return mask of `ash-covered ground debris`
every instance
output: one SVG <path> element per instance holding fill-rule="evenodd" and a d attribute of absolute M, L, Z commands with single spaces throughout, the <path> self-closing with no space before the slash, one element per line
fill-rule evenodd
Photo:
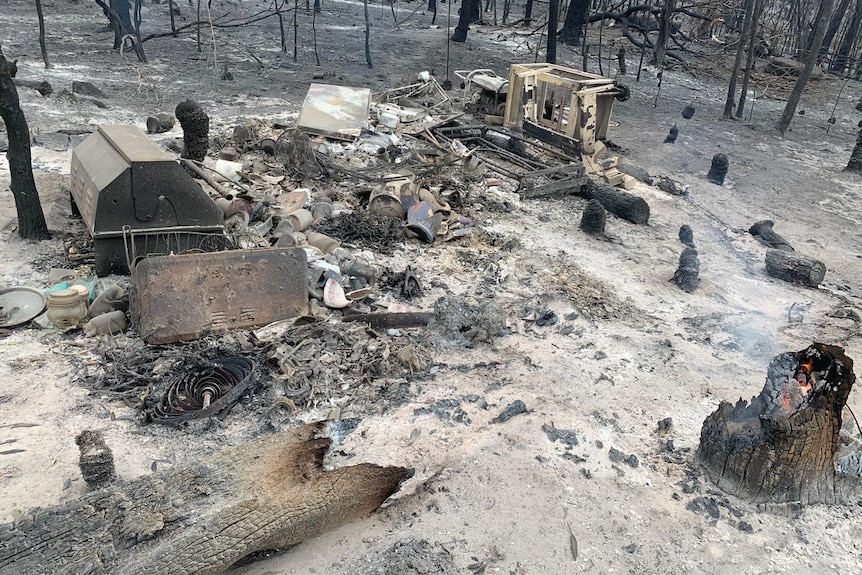
<path fill-rule="evenodd" d="M 457 575 L 461 572 L 456 568 L 451 555 L 442 545 L 422 539 L 414 539 L 410 538 L 398 541 L 386 548 L 374 550 L 350 562 L 341 562 L 333 565 L 330 572 L 336 575 L 388 575 L 392 574 L 405 575 Z"/>
<path fill-rule="evenodd" d="M 144 409 L 159 400 L 175 379 L 223 357 L 244 356 L 255 361 L 255 381 L 238 400 L 235 410 L 252 413 L 279 426 L 298 414 L 318 410 L 324 416 L 335 417 L 381 413 L 408 400 L 412 393 L 411 382 L 426 373 L 431 357 L 428 346 L 406 329 L 398 330 L 397 336 L 375 331 L 360 323 L 317 322 L 288 328 L 259 340 L 250 333 L 238 331 L 173 346 L 152 348 L 129 339 L 127 346 L 118 346 L 116 342 L 101 349 L 103 367 L 96 373 L 81 372 L 78 379 L 96 393 L 109 395 L 125 401 L 130 407 Z"/>
<path fill-rule="evenodd" d="M 432 324 L 437 330 L 438 343 L 445 347 L 465 345 L 472 346 L 481 342 L 493 342 L 495 338 L 504 334 L 507 322 L 505 311 L 495 302 L 486 300 L 480 301 L 469 296 L 457 295 L 439 298 L 435 304 L 436 321 Z"/>
<path fill-rule="evenodd" d="M 414 410 L 414 415 L 419 416 L 429 415 L 433 414 L 440 420 L 445 423 L 450 425 L 458 423 L 466 425 L 470 425 L 472 421 L 468 415 L 461 406 L 461 401 L 454 398 L 447 398 L 438 400 L 429 406 L 421 407 Z"/>

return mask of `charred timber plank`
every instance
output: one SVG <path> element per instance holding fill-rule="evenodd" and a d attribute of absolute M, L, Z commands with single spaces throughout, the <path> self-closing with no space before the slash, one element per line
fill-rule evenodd
<path fill-rule="evenodd" d="M 798 283 L 810 287 L 817 287 L 825 277 L 826 267 L 823 262 L 805 257 L 795 253 L 779 250 L 769 250 L 766 255 L 766 269 L 769 275 L 789 282 Z"/>
<path fill-rule="evenodd" d="M 650 207 L 644 199 L 614 187 L 596 182 L 592 182 L 575 193 L 588 199 L 597 199 L 607 211 L 619 217 L 636 224 L 647 224 L 650 214 Z"/>
<path fill-rule="evenodd" d="M 30 510 L 14 523 L 0 526 L 0 573 L 73 575 L 110 573 L 124 575 L 210 575 L 223 572 L 239 560 L 254 552 L 287 547 L 370 514 L 411 474 L 409 469 L 362 464 L 325 472 L 322 460 L 331 440 L 323 435 L 325 423 L 312 424 L 224 451 L 208 459 L 180 465 L 168 471 L 94 491 L 68 503 L 49 508 Z"/>

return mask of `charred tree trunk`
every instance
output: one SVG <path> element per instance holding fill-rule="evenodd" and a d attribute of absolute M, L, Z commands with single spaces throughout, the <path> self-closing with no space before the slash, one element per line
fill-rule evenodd
<path fill-rule="evenodd" d="M 734 62 L 731 72 L 723 116 L 724 119 L 731 119 L 736 92 L 736 86 L 739 70 L 752 23 L 754 10 L 754 0 L 746 0 L 745 5 L 745 11 L 743 25 L 740 35 Z"/>
<path fill-rule="evenodd" d="M 834 0 L 823 0 L 818 11 L 818 18 L 815 23 L 814 37 L 812 45 L 818 48 L 809 50 L 805 60 L 805 64 L 790 95 L 777 127 L 781 134 L 785 133 L 791 122 L 794 115 L 803 91 L 810 77 L 819 55 L 819 49 L 826 31 L 829 17 L 831 16 Z"/>
<path fill-rule="evenodd" d="M 36 7 L 39 26 L 39 40 L 41 53 L 45 68 L 52 68 L 48 57 L 45 36 L 45 27 L 43 10 L 41 0 L 36 0 Z"/>
<path fill-rule="evenodd" d="M 852 65 L 852 60 L 850 56 L 853 46 L 856 41 L 862 21 L 862 0 L 857 0 L 852 18 L 849 26 L 842 39 L 838 48 L 836 57 L 833 61 L 830 70 L 839 73 L 843 73 L 848 65 Z"/>
<path fill-rule="evenodd" d="M 582 33 L 586 20 L 589 9 L 590 0 L 571 0 L 566 15 L 563 26 L 560 32 L 559 39 L 561 43 L 572 46 L 578 46 L 581 42 Z"/>
<path fill-rule="evenodd" d="M 46 239 L 50 237 L 32 171 L 32 161 L 29 130 L 19 99 L 13 79 L 17 71 L 17 67 L 14 62 L 8 62 L 0 49 L 0 114 L 6 127 L 8 142 L 7 158 L 9 165 L 12 193 L 15 201 L 18 223 L 18 233 L 20 237 L 28 239 Z"/>
<path fill-rule="evenodd" d="M 549 2 L 547 38 L 546 58 L 546 62 L 554 64 L 556 61 L 556 52 L 559 6 L 559 0 L 550 0 Z"/>
<path fill-rule="evenodd" d="M 840 27 L 846 13 L 849 7 L 850 0 L 839 0 L 839 3 L 834 12 L 828 26 L 824 37 L 820 46 L 820 58 L 821 60 L 829 54 L 829 49 Z"/>
<path fill-rule="evenodd" d="M 459 11 L 459 19 L 453 34 L 451 40 L 455 42 L 465 42 L 468 34 L 469 25 L 478 21 L 481 17 L 481 0 L 462 0 L 461 7 Z"/>
<path fill-rule="evenodd" d="M 851 153 L 851 156 L 845 169 L 847 171 L 858 173 L 862 173 L 862 121 L 859 124 L 859 130 L 854 148 Z"/>
<path fill-rule="evenodd" d="M 608 185 L 592 182 L 576 194 L 591 200 L 595 199 L 609 212 L 619 217 L 636 224 L 646 224 L 649 218 L 650 210 L 648 203 L 642 198 Z"/>
<path fill-rule="evenodd" d="M 72 502 L 45 509 L 32 510 L 14 523 L 0 526 L 0 572 L 22 575 L 69 575 L 105 573 L 128 575 L 221 574 L 240 559 L 260 551 L 284 548 L 369 515 L 411 475 L 410 470 L 398 467 L 382 467 L 367 463 L 325 471 L 322 460 L 332 441 L 322 433 L 327 422 L 319 422 L 224 451 L 206 460 L 178 465 L 167 471 L 95 490 Z"/>
<path fill-rule="evenodd" d="M 766 255 L 766 269 L 769 275 L 785 281 L 802 284 L 808 287 L 817 287 L 825 276 L 826 268 L 823 262 L 801 256 L 795 253 L 781 250 L 769 250 Z"/>
<path fill-rule="evenodd" d="M 749 403 L 740 399 L 734 406 L 724 400 L 704 422 L 696 458 L 705 468 L 710 479 L 726 492 L 758 502 L 791 503 L 841 503 L 858 491 L 859 478 L 841 474 L 836 469 L 842 413 L 855 380 L 852 361 L 840 347 L 815 343 L 803 351 L 784 353 L 775 357 L 769 365 L 766 382 L 760 394 Z"/>
<path fill-rule="evenodd" d="M 533 0 L 526 0 L 524 20 L 525 26 L 529 27 L 531 23 L 532 18 Z"/>
<path fill-rule="evenodd" d="M 747 92 L 756 51 L 757 37 L 757 32 L 760 18 L 765 0 L 755 0 L 753 16 L 748 35 L 748 50 L 745 69 L 738 103 L 735 116 L 740 119 L 743 117 L 744 108 L 747 97 Z"/>
<path fill-rule="evenodd" d="M 373 68 L 370 50 L 370 28 L 371 24 L 370 19 L 368 5 L 368 0 L 363 0 L 365 24 L 365 30 L 364 45 L 366 61 L 368 68 Z"/>
<path fill-rule="evenodd" d="M 659 26 L 659 31 L 652 58 L 651 65 L 656 66 L 660 66 L 663 64 L 667 47 L 667 42 L 671 34 L 671 28 L 672 18 L 674 13 L 676 0 L 663 0 L 661 15 Z"/>

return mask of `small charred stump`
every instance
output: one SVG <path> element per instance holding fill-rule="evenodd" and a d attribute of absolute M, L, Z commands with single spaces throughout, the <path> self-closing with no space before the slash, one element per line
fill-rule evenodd
<path fill-rule="evenodd" d="M 723 153 L 719 153 L 713 156 L 710 170 L 707 175 L 707 179 L 716 185 L 723 186 L 724 180 L 728 171 L 729 161 L 727 155 Z"/>
<path fill-rule="evenodd" d="M 209 117 L 195 101 L 187 100 L 177 105 L 175 112 L 175 116 L 180 123 L 183 131 L 184 150 L 181 156 L 201 163 L 206 156 L 209 146 L 208 132 L 209 128 Z"/>
<path fill-rule="evenodd" d="M 843 410 L 854 382 L 853 363 L 840 347 L 815 343 L 805 350 L 780 354 L 770 362 L 763 391 L 749 403 L 740 399 L 735 406 L 724 400 L 704 422 L 696 458 L 705 467 L 708 477 L 725 491 L 761 503 L 842 503 L 859 494 L 859 477 L 840 474 L 835 468 Z"/>
<path fill-rule="evenodd" d="M 604 233 L 606 224 L 606 212 L 604 208 L 598 200 L 593 199 L 588 202 L 583 212 L 580 224 L 580 229 L 586 233 L 592 235 L 599 235 Z"/>
<path fill-rule="evenodd" d="M 692 293 L 697 287 L 699 283 L 699 264 L 698 253 L 693 247 L 687 247 L 682 252 L 679 259 L 679 265 L 672 279 L 673 283 L 688 293 Z"/>
<path fill-rule="evenodd" d="M 689 247 L 694 248 L 695 246 L 693 232 L 692 228 L 688 224 L 683 224 L 680 228 L 678 233 L 678 237 L 681 243 Z"/>
<path fill-rule="evenodd" d="M 96 489 L 104 486 L 113 481 L 116 477 L 113 455 L 103 438 L 101 433 L 97 431 L 85 430 L 78 435 L 75 440 L 80 452 L 79 465 L 83 478 L 91 488 Z"/>
<path fill-rule="evenodd" d="M 769 250 L 766 255 L 766 269 L 769 275 L 789 282 L 802 284 L 808 287 L 817 287 L 825 277 L 826 267 L 824 263 L 818 260 L 813 260 L 797 254 L 780 250 Z"/>

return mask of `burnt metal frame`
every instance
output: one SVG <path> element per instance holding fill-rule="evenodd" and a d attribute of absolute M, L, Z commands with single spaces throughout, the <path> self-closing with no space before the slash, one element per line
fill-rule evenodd
<path fill-rule="evenodd" d="M 486 125 L 466 125 L 464 126 L 442 127 L 433 130 L 435 136 L 448 144 L 457 139 L 463 144 L 481 161 L 503 176 L 517 182 L 519 196 L 524 199 L 550 195 L 561 190 L 578 188 L 588 182 L 580 160 L 542 143 L 534 141 L 504 129 L 493 128 Z M 523 143 L 541 152 L 542 159 L 528 157 L 503 148 L 486 137 L 489 132 L 494 132 Z M 498 160 L 510 163 L 509 167 Z"/>

